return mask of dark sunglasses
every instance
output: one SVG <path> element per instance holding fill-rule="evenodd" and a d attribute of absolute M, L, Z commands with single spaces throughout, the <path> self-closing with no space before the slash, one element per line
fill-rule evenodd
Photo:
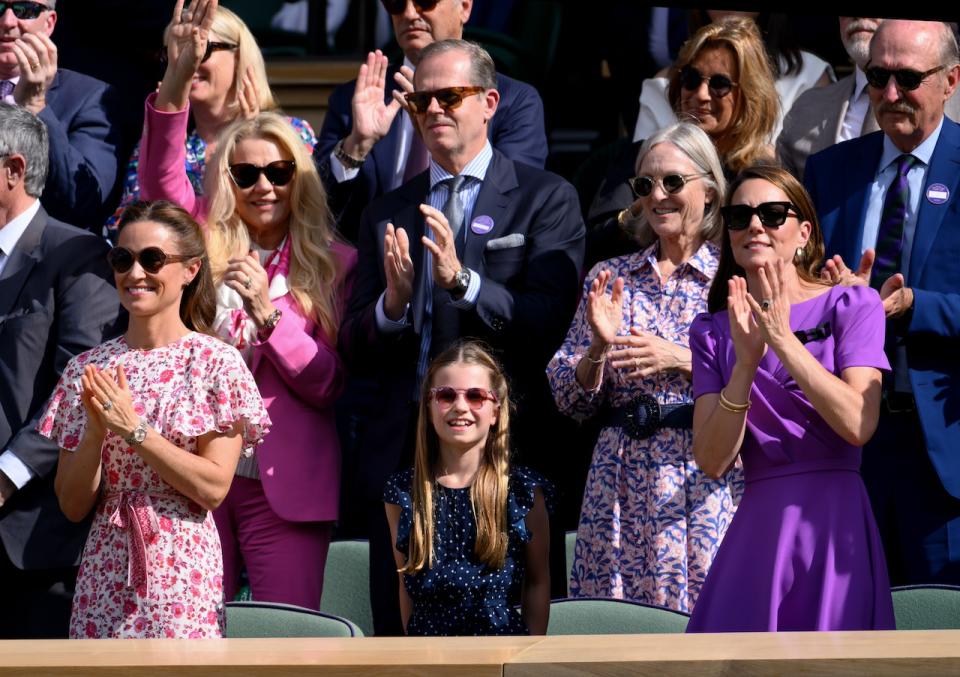
<path fill-rule="evenodd" d="M 681 191 L 685 185 L 689 180 L 706 176 L 706 174 L 700 173 L 691 175 L 669 174 L 660 178 L 656 178 L 648 176 L 640 176 L 627 179 L 636 199 L 649 196 L 653 191 L 656 184 L 659 183 L 667 194 L 675 194 Z"/>
<path fill-rule="evenodd" d="M 432 99 L 436 98 L 439 106 L 446 112 L 460 107 L 465 97 L 485 92 L 485 87 L 475 86 L 455 86 L 429 91 L 421 91 L 409 92 L 404 95 L 407 102 L 415 113 L 421 114 L 426 113 Z"/>
<path fill-rule="evenodd" d="M 387 12 L 392 15 L 398 15 L 404 12 L 407 4 L 407 0 L 382 0 L 382 3 Z M 413 0 L 413 3 L 418 12 L 428 12 L 434 9 L 440 0 Z"/>
<path fill-rule="evenodd" d="M 17 19 L 26 20 L 36 19 L 42 12 L 51 10 L 51 8 L 41 3 L 28 1 L 17 1 L 13 2 L 0 2 L 0 15 L 4 14 L 10 8 Z"/>
<path fill-rule="evenodd" d="M 788 216 L 799 216 L 794 205 L 789 202 L 764 202 L 754 207 L 747 205 L 733 205 L 722 207 L 721 212 L 727 229 L 733 231 L 746 229 L 749 225 L 753 215 L 757 214 L 762 226 L 775 228 L 783 225 Z"/>
<path fill-rule="evenodd" d="M 107 253 L 107 261 L 114 271 L 121 274 L 128 272 L 137 260 L 145 272 L 156 275 L 167 263 L 181 262 L 196 258 L 195 256 L 166 254 L 160 247 L 147 247 L 136 253 L 124 247 L 114 247 Z"/>
<path fill-rule="evenodd" d="M 205 53 L 200 62 L 204 63 L 209 60 L 214 52 L 218 51 L 237 50 L 239 45 L 223 42 L 208 41 Z M 166 66 L 168 58 L 166 45 L 159 51 L 158 58 L 162 66 Z"/>
<path fill-rule="evenodd" d="M 431 397 L 443 408 L 449 408 L 455 403 L 459 394 L 463 394 L 471 410 L 479 410 L 487 399 L 497 404 L 498 400 L 494 393 L 483 388 L 475 387 L 463 389 L 459 389 L 448 386 L 432 387 L 429 392 Z"/>
<path fill-rule="evenodd" d="M 945 68 L 944 64 L 928 70 L 922 72 L 911 69 L 901 69 L 891 70 L 875 66 L 866 68 L 865 73 L 868 84 L 872 87 L 879 89 L 885 89 L 892 75 L 895 79 L 898 89 L 905 91 L 916 90 L 927 77 Z"/>
<path fill-rule="evenodd" d="M 273 186 L 284 186 L 290 182 L 295 172 L 295 162 L 291 160 L 277 160 L 262 167 L 248 163 L 237 163 L 229 166 L 229 173 L 235 184 L 242 189 L 247 189 L 256 184 L 262 173 Z"/>
<path fill-rule="evenodd" d="M 709 94 L 716 98 L 722 98 L 731 92 L 733 87 L 738 86 L 730 78 L 722 74 L 714 74 L 707 79 Z M 682 88 L 689 91 L 696 91 L 701 85 L 705 77 L 699 70 L 691 66 L 685 66 L 680 73 L 680 83 Z"/>

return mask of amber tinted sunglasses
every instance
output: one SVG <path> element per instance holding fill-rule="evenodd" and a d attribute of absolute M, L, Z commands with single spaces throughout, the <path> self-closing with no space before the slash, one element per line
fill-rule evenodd
<path fill-rule="evenodd" d="M 486 91 L 484 87 L 476 86 L 455 86 L 429 91 L 421 91 L 409 92 L 404 95 L 407 102 L 415 113 L 421 114 L 426 113 L 432 99 L 436 98 L 439 106 L 446 112 L 460 107 L 466 97 Z"/>
<path fill-rule="evenodd" d="M 107 253 L 107 261 L 115 272 L 121 274 L 128 272 L 138 260 L 143 270 L 151 274 L 157 274 L 167 263 L 182 262 L 195 258 L 194 256 L 168 254 L 158 247 L 147 247 L 138 252 L 134 252 L 124 247 L 114 247 Z"/>

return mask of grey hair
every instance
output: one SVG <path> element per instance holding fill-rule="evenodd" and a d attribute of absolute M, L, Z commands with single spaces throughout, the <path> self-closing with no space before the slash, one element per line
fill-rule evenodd
<path fill-rule="evenodd" d="M 472 85 L 481 86 L 487 89 L 497 89 L 497 80 L 495 64 L 489 53 L 477 43 L 460 39 L 448 39 L 431 43 L 422 49 L 419 56 L 420 66 L 429 57 L 452 51 L 459 51 L 466 54 L 470 59 L 471 65 Z"/>
<path fill-rule="evenodd" d="M 948 69 L 960 63 L 960 48 L 958 44 L 956 33 L 957 27 L 956 23 L 948 22 L 944 22 L 941 39 L 940 58 L 941 64 L 945 65 Z"/>
<path fill-rule="evenodd" d="M 679 122 L 659 130 L 644 141 L 638 153 L 634 171 L 638 174 L 644 159 L 655 146 L 666 143 L 673 145 L 685 155 L 704 176 L 700 178 L 704 183 L 708 193 L 712 190 L 713 198 L 709 205 L 705 205 L 703 218 L 700 228 L 700 235 L 706 241 L 719 241 L 722 231 L 720 208 L 726 197 L 727 184 L 722 165 L 713 142 L 707 134 L 698 126 L 689 122 Z M 626 223 L 634 237 L 641 246 L 649 245 L 657 237 L 641 212 Z"/>
<path fill-rule="evenodd" d="M 18 154 L 25 158 L 24 190 L 27 194 L 37 199 L 41 196 L 47 178 L 49 145 L 47 128 L 40 119 L 25 109 L 12 104 L 0 102 L 0 156 L 8 156 Z"/>

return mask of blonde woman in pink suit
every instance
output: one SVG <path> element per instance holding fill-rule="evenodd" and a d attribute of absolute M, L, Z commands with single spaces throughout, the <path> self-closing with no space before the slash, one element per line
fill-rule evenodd
<path fill-rule="evenodd" d="M 338 516 L 340 457 L 332 407 L 342 388 L 344 374 L 335 339 L 356 262 L 356 251 L 338 241 L 331 227 L 325 193 L 311 158 L 287 119 L 275 113 L 255 113 L 255 106 L 243 103 L 247 115 L 223 131 L 207 169 L 205 197 L 197 197 L 185 173 L 183 140 L 187 127 L 191 82 L 205 50 L 216 1 L 196 0 L 186 13 L 179 1 L 168 43 L 168 67 L 158 92 L 147 97 L 139 176 L 143 196 L 173 200 L 206 223 L 207 245 L 219 294 L 215 332 L 240 350 L 251 368 L 274 424 L 272 435 L 249 456 L 241 458 L 229 495 L 215 515 L 224 551 L 224 591 L 228 601 L 236 593 L 241 566 L 247 567 L 253 598 L 319 609 L 325 560 L 333 525 Z M 241 102 L 254 101 L 250 79 L 246 79 L 248 97 L 241 93 Z"/>

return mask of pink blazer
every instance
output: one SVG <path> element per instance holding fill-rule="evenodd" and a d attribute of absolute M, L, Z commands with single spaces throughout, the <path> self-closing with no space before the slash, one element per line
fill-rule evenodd
<path fill-rule="evenodd" d="M 257 450 L 262 483 L 269 505 L 281 518 L 291 521 L 330 521 L 338 518 L 340 475 L 340 453 L 333 408 L 345 382 L 345 369 L 336 349 L 336 338 L 329 339 L 314 322 L 301 314 L 289 292 L 273 302 L 283 313 L 280 321 L 267 341 L 255 345 L 251 368 L 273 424 L 271 430 Z M 164 114 L 152 106 L 156 94 L 147 97 L 138 176 L 143 198 L 148 200 L 167 199 L 180 205 L 201 221 L 206 215 L 206 199 L 196 196 L 184 170 L 188 110 Z M 331 247 L 338 261 L 337 298 L 341 318 L 350 294 L 357 260 L 356 250 L 345 244 L 333 243 Z"/>

